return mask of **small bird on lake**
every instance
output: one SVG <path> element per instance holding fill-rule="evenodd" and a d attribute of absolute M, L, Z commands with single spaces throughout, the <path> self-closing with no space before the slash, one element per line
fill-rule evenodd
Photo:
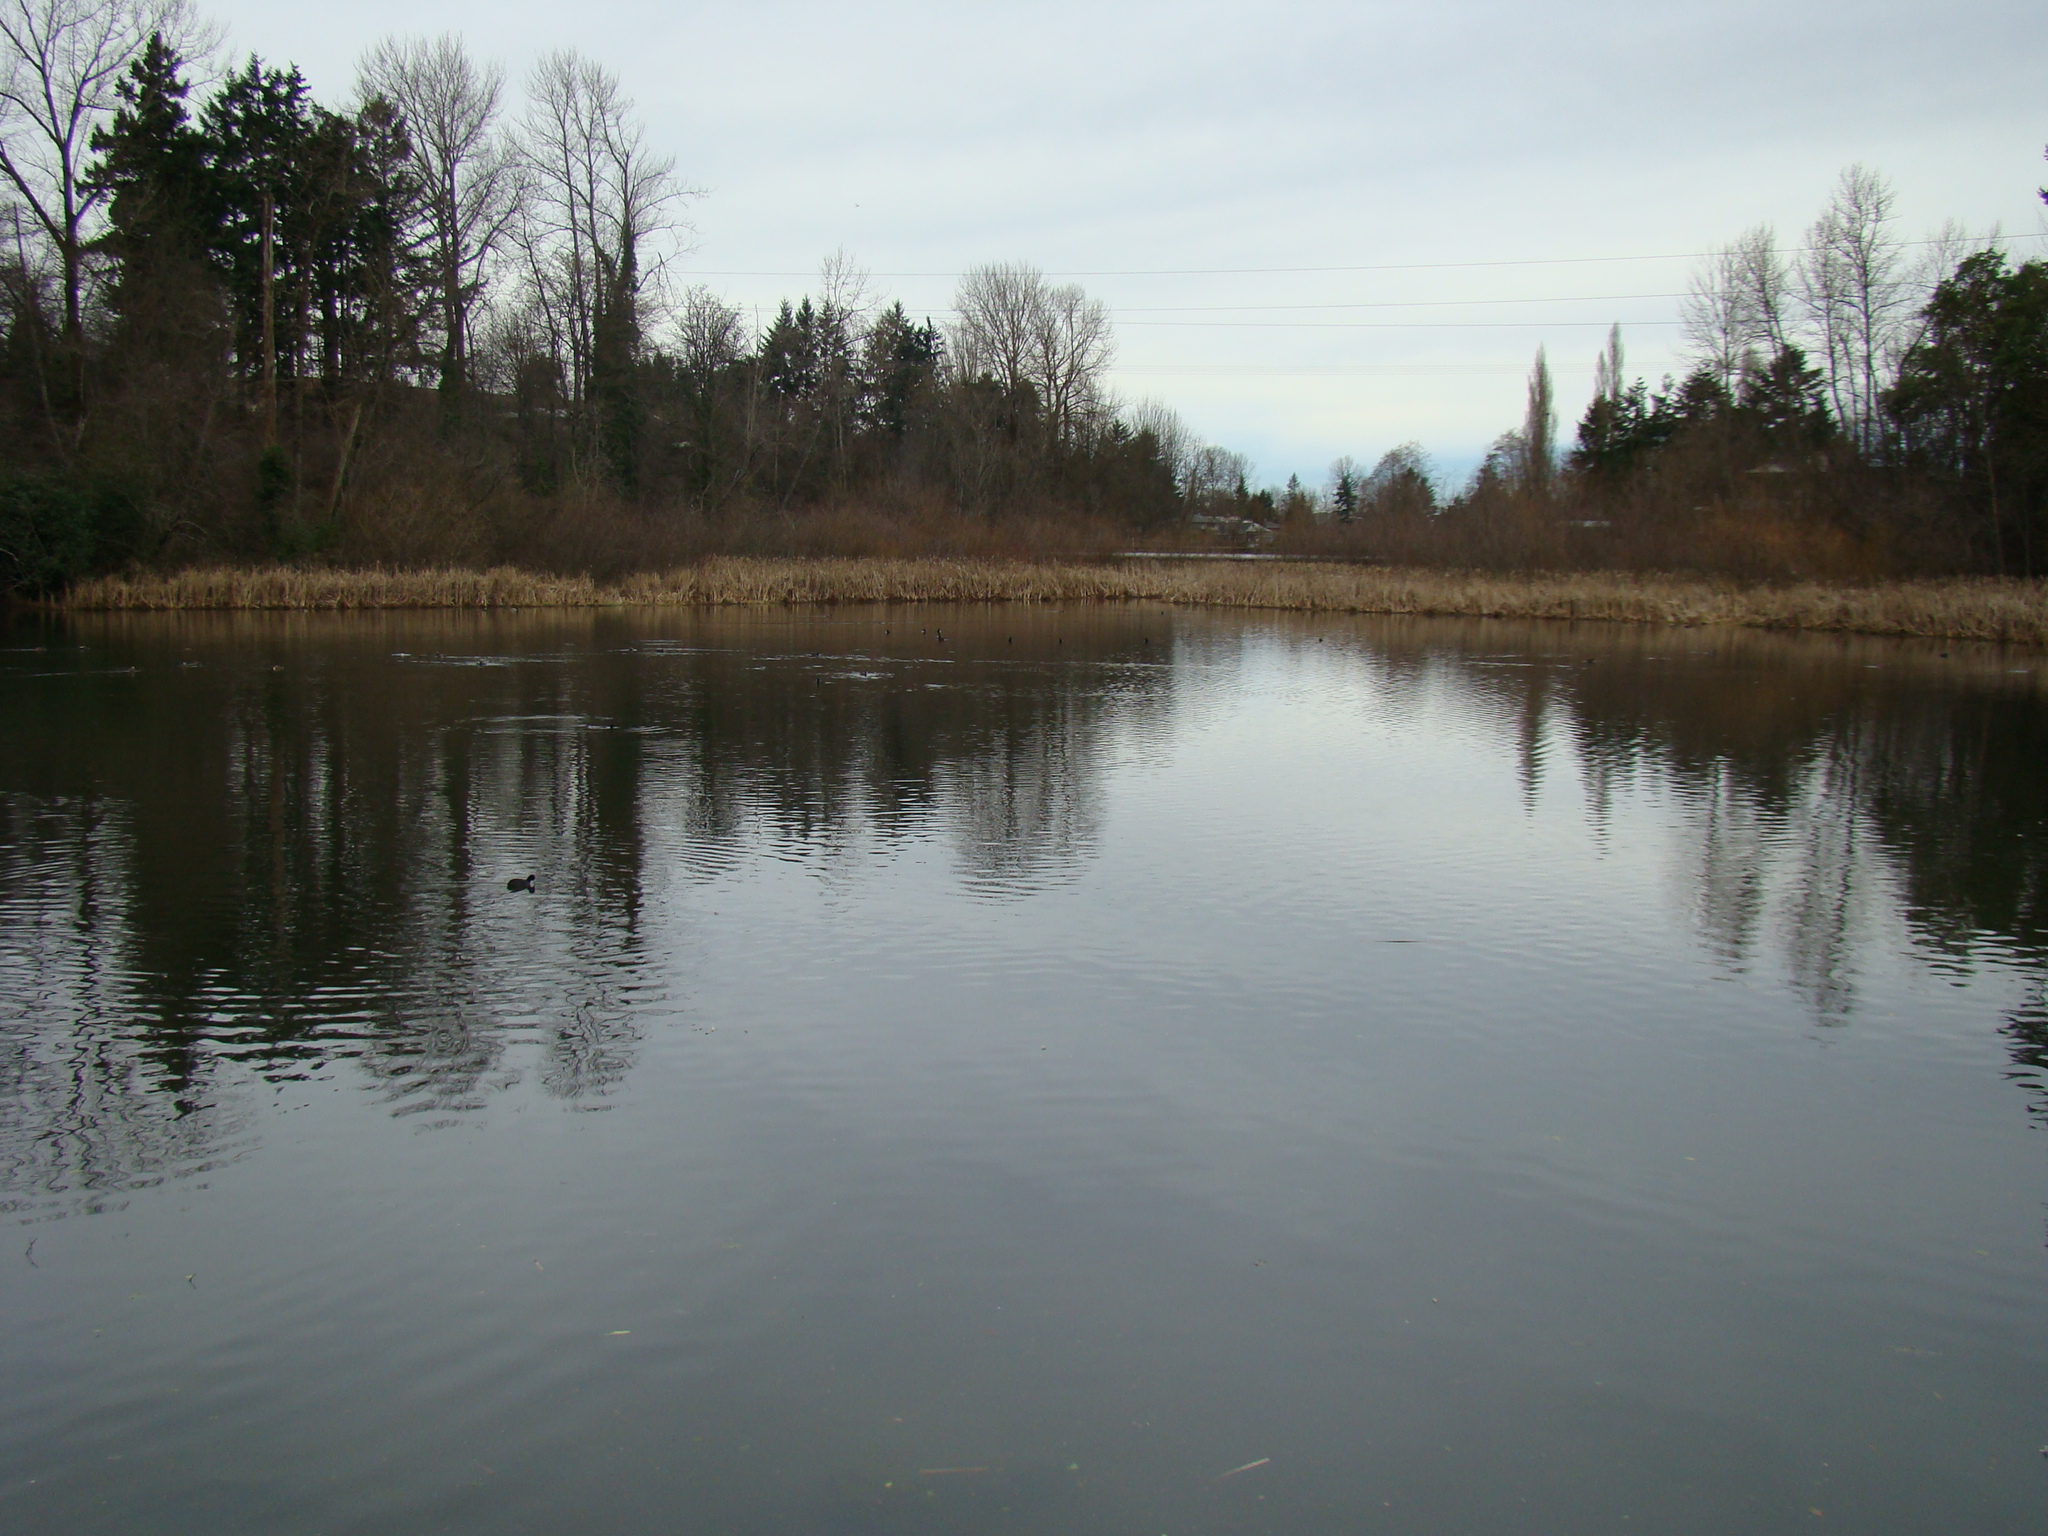
<path fill-rule="evenodd" d="M 507 881 L 507 891 L 517 892 L 521 891 L 533 892 L 535 888 L 535 878 L 532 874 L 522 878 L 514 878 Z"/>

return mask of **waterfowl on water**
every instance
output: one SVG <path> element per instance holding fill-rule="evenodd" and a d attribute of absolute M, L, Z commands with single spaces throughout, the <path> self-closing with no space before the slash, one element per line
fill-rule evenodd
<path fill-rule="evenodd" d="M 532 874 L 522 878 L 514 878 L 507 881 L 507 890 L 515 892 L 521 891 L 532 892 L 535 888 L 535 878 Z"/>

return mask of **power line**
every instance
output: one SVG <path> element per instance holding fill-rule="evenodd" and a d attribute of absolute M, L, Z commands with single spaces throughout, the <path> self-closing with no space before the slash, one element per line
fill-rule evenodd
<path fill-rule="evenodd" d="M 1111 306 L 1112 318 L 1133 314 L 1249 313 L 1408 308 L 1472 307 L 1524 304 L 1612 303 L 1668 301 L 1688 297 L 1681 292 L 1593 295 L 1527 296 L 1496 298 L 1467 298 L 1424 300 L 1337 301 L 1308 303 L 1262 304 L 1197 304 L 1141 306 Z M 920 306 L 922 313 L 956 315 L 961 313 L 955 305 Z M 753 305 L 757 315 L 762 306 Z"/>
<path fill-rule="evenodd" d="M 1117 306 L 1111 312 L 1116 316 L 1131 314 L 1215 312 L 1258 312 L 1470 306 L 1515 304 L 1658 301 L 1685 298 L 1683 293 L 1639 293 L 1621 295 L 1558 296 L 1553 298 L 1456 299 L 1401 301 L 1348 301 L 1325 303 L 1230 305 Z"/>
<path fill-rule="evenodd" d="M 1633 328 L 1680 324 L 1672 318 L 1604 318 L 1596 320 L 1547 319 L 1367 321 L 1331 320 L 1236 320 L 1124 319 L 1126 315 L 1232 314 L 1286 312 L 1602 302 L 1646 302 L 1683 298 L 1681 294 L 1635 294 L 1631 295 L 1568 296 L 1556 298 L 1466 299 L 1419 301 L 1369 301 L 1322 304 L 1153 306 L 1111 309 L 1111 318 L 1118 327 L 1379 329 L 1412 328 L 1589 327 L 1602 328 L 1617 324 Z M 952 306 L 935 306 L 924 313 L 956 316 L 960 312 Z M 760 306 L 753 306 L 759 330 Z"/>
<path fill-rule="evenodd" d="M 1518 376 L 1527 373 L 1527 363 L 1482 363 L 1478 364 L 1361 365 L 1207 365 L 1201 364 L 1120 366 L 1113 369 L 1117 374 L 1178 376 L 1195 375 L 1413 377 Z"/>
<path fill-rule="evenodd" d="M 1722 254 L 1716 251 L 1559 258 L 1524 258 L 1437 262 L 1281 267 L 1142 269 L 1062 269 L 1043 272 L 1046 277 L 1150 277 L 1244 275 L 1297 275 L 1339 273 L 1420 271 L 1601 264 L 1706 259 Z M 772 278 L 816 278 L 816 269 L 789 271 L 700 269 L 697 276 Z M 868 272 L 870 278 L 907 279 L 958 279 L 966 274 L 962 271 Z M 1949 243 L 1943 237 L 1897 242 L 1903 248 Z M 2048 239 L 2048 232 L 1999 236 L 1999 240 Z"/>
<path fill-rule="evenodd" d="M 1636 319 L 1623 322 L 1596 320 L 1407 321 L 1119 321 L 1120 326 L 1132 328 L 1279 329 L 1353 329 L 1540 328 L 1606 328 L 1617 322 L 1632 327 L 1673 326 L 1682 323 L 1676 319 Z"/>
<path fill-rule="evenodd" d="M 1527 259 L 1421 263 L 1281 267 L 1149 269 L 1061 269 L 1044 271 L 1045 277 L 1150 277 L 1238 275 L 1294 275 L 1365 272 L 1386 272 L 1561 265 L 1692 259 L 1715 253 L 1664 253 L 1633 256 Z M 816 270 L 740 270 L 700 269 L 695 276 L 781 278 L 816 278 Z M 867 273 L 870 278 L 905 279 L 957 279 L 966 275 L 964 271 L 901 271 Z"/>
<path fill-rule="evenodd" d="M 1479 307 L 1505 305 L 1530 305 L 1601 302 L 1606 303 L 1668 301 L 1685 297 L 1682 293 L 1613 295 L 1395 301 L 1342 301 L 1326 303 L 1238 305 L 1111 306 L 1110 316 L 1119 323 L 1159 325 L 1196 322 L 1156 321 L 1122 321 L 1123 315 L 1218 314 L 1237 314 L 1367 310 L 1399 308 Z M 923 313 L 956 316 L 961 312 L 954 306 L 932 306 Z M 1640 321 L 1614 322 L 1606 321 L 1564 323 L 1664 323 Z"/>

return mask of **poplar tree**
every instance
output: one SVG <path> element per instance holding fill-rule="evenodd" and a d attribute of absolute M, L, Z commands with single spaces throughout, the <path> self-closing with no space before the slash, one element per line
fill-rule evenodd
<path fill-rule="evenodd" d="M 1548 493 L 1553 478 L 1555 463 L 1555 418 L 1553 382 L 1544 349 L 1539 346 L 1528 382 L 1525 419 L 1521 434 L 1522 461 L 1520 467 L 1521 489 L 1538 494 Z"/>

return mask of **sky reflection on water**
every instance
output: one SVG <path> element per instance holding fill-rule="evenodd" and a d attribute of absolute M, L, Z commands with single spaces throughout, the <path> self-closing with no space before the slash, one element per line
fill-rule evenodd
<path fill-rule="evenodd" d="M 16 623 L 0 660 L 0 1183 L 25 1251 L 8 1267 L 0 1515 L 16 1530 L 1436 1531 L 1767 1530 L 2031 1530 L 2042 1500 L 2044 932 L 2043 676 L 2032 656 L 1927 645 L 1606 627 L 1218 616 L 1131 609 L 210 617 Z"/>

